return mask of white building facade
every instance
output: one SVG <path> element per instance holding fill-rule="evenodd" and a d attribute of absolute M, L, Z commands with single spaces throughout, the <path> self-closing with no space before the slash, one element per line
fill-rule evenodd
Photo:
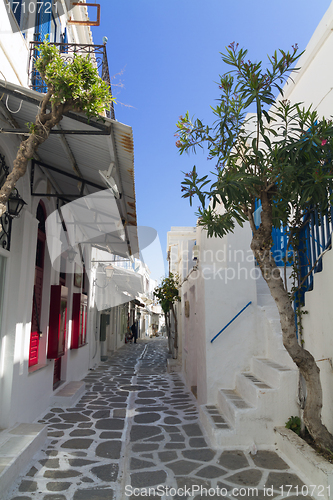
<path fill-rule="evenodd" d="M 192 228 L 173 227 L 168 235 L 168 246 L 170 253 L 170 271 L 180 275 L 182 300 L 179 313 L 182 349 L 182 373 L 187 386 L 197 395 L 201 418 L 213 445 L 228 446 L 274 445 L 277 439 L 273 428 L 283 426 L 290 416 L 302 414 L 299 402 L 298 371 L 282 344 L 282 334 L 277 309 L 255 263 L 250 249 L 251 233 L 248 223 L 241 229 L 237 224 L 233 234 L 229 234 L 223 238 L 207 238 L 207 232 L 200 227 Z M 330 234 L 319 223 L 318 227 L 311 226 L 310 234 L 321 248 L 318 253 L 328 250 L 321 260 L 322 266 L 316 266 L 313 279 L 305 295 L 305 300 L 302 338 L 305 346 L 314 356 L 318 363 L 323 390 L 323 406 L 322 415 L 324 424 L 333 432 L 332 317 L 330 304 L 332 296 L 333 265 Z M 284 98 L 294 103 L 303 101 L 306 108 L 313 102 L 313 108 L 328 119 L 333 115 L 332 68 L 327 62 L 331 57 L 333 46 L 333 2 L 324 16 L 297 65 L 301 68 L 284 88 Z M 192 244 L 195 239 L 195 258 L 185 265 L 181 250 Z"/>
<path fill-rule="evenodd" d="M 110 350 L 118 349 L 123 343 L 129 320 L 129 306 L 132 290 L 128 290 L 126 299 L 119 297 L 126 289 L 108 296 L 102 305 L 100 279 L 97 275 L 97 252 L 106 252 L 110 261 L 117 255 L 127 260 L 139 252 L 136 225 L 133 135 L 130 127 L 115 121 L 113 106 L 101 122 L 87 119 L 83 114 L 68 113 L 30 162 L 25 176 L 19 180 L 16 187 L 26 204 L 18 218 L 1 217 L 0 235 L 0 428 L 7 428 L 18 422 L 33 422 L 51 403 L 58 391 L 69 383 L 79 381 L 100 363 L 107 333 Z M 33 60 L 36 56 L 36 43 L 49 36 L 49 42 L 57 44 L 65 59 L 72 59 L 74 52 L 86 54 L 94 61 L 104 79 L 109 82 L 106 47 L 93 45 L 86 6 L 74 6 L 71 0 L 52 2 L 16 2 L 0 0 L 0 129 L 0 160 L 4 172 L 11 171 L 22 136 L 16 132 L 26 127 L 26 122 L 33 122 L 43 96 L 41 82 L 33 68 Z M 99 171 L 110 174 L 117 191 L 109 189 Z"/>

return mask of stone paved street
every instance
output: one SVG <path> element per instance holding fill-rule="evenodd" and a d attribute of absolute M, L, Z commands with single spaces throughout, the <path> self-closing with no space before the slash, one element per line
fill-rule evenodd
<path fill-rule="evenodd" d="M 166 370 L 167 351 L 165 339 L 155 339 L 125 346 L 85 378 L 86 393 L 74 408 L 51 408 L 39 422 L 47 424 L 49 429 L 47 442 L 44 448 L 34 459 L 24 477 L 19 478 L 5 500 L 115 500 L 148 498 L 177 499 L 256 498 L 260 500 L 267 498 L 287 498 L 287 491 L 281 494 L 283 485 L 292 485 L 293 489 L 288 498 L 294 500 L 297 485 L 300 491 L 303 484 L 297 476 L 275 452 L 261 450 L 255 455 L 240 451 L 216 451 L 210 448 L 202 433 L 198 420 L 196 400 L 185 388 L 178 373 L 168 374 Z M 155 488 L 155 497 L 152 490 L 148 494 L 148 488 Z M 301 496 L 302 500 L 309 500 L 310 496 Z"/>

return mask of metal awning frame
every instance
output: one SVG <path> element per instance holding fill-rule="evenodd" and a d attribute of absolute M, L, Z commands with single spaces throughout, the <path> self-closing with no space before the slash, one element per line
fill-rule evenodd
<path fill-rule="evenodd" d="M 88 125 L 97 129 L 104 132 L 100 135 L 110 135 L 110 126 L 104 124 L 94 120 L 89 120 L 86 116 L 82 115 L 69 111 L 65 113 L 64 112 L 64 116 Z M 38 106 L 41 102 L 43 100 L 44 94 L 41 94 L 41 98 L 37 99 L 26 94 L 9 88 L 5 85 L 0 84 L 0 92 L 14 97 Z M 51 131 L 51 133 L 67 133 L 67 131 Z M 46 109 L 51 109 L 50 103 L 48 104 Z M 76 131 L 75 133 L 80 133 L 80 131 Z M 104 121 L 102 117 L 100 121 Z M 97 133 L 92 135 L 99 135 Z M 81 133 L 85 133 L 82 130 Z"/>
<path fill-rule="evenodd" d="M 30 190 L 32 196 L 55 198 L 64 203 L 69 203 L 74 200 L 86 196 L 87 186 L 99 191 L 107 189 L 105 185 L 86 178 L 78 171 L 79 176 L 67 171 L 49 164 L 50 163 L 41 161 L 37 153 L 31 161 Z M 76 135 L 88 136 L 104 136 L 111 156 L 112 157 L 118 149 L 118 144 L 116 138 L 116 133 L 120 135 L 120 141 L 123 140 L 122 132 L 117 132 L 113 129 L 118 124 L 113 120 L 111 124 L 109 119 L 102 117 L 89 119 L 83 114 L 72 111 L 64 113 L 64 117 L 74 121 L 69 125 L 68 130 L 60 128 L 52 129 L 51 134 L 60 139 L 65 140 Z M 7 98 L 11 96 L 19 101 L 31 104 L 37 107 L 40 106 L 44 96 L 34 91 L 20 87 L 10 83 L 0 81 L 0 94 L 6 94 Z M 128 248 L 129 255 L 133 254 L 131 246 L 131 240 L 128 228 L 135 225 L 130 219 L 132 214 L 128 217 L 131 204 L 135 204 L 135 193 L 132 202 L 131 197 L 131 193 L 116 200 L 119 211 L 125 232 L 125 243 Z M 37 165 L 50 182 L 54 191 L 53 193 L 48 192 L 44 193 L 37 191 L 34 186 Z M 69 194 L 64 192 L 52 174 L 52 171 L 59 176 L 60 175 L 77 182 L 77 191 L 74 195 L 72 188 L 68 188 Z M 28 133 L 26 129 L 9 120 L 14 129 L 0 129 L 4 135 L 7 133 L 21 137 Z M 122 189 L 123 185 L 122 173 L 117 154 L 114 160 L 117 170 L 117 181 Z M 69 147 L 67 147 L 67 153 L 73 169 L 76 170 L 77 165 Z M 80 123 L 87 126 L 87 129 L 80 130 L 76 130 L 75 123 Z M 126 149 L 127 143 L 120 142 L 120 146 Z M 11 114 L 16 112 L 14 111 L 8 110 L 9 118 L 12 119 Z M 17 113 L 22 108 L 18 101 L 18 108 Z M 7 113 L 4 116 L 8 119 Z M 8 109 L 6 104 L 3 106 Z M 134 253 L 138 250 L 134 249 Z"/>
<path fill-rule="evenodd" d="M 39 161 L 32 159 L 31 162 L 30 187 L 31 196 L 36 196 L 41 197 L 45 196 L 58 198 L 66 202 L 74 201 L 73 200 L 84 196 L 83 192 L 86 185 L 91 186 L 102 191 L 106 189 L 106 187 L 85 179 L 74 174 L 69 173 L 62 170 L 56 167 L 51 166 Z M 81 184 L 80 192 L 73 194 L 68 194 L 64 195 L 58 192 L 54 193 L 42 193 L 34 191 L 34 184 L 35 166 L 39 166 L 48 170 L 54 171 L 55 172 L 66 177 L 76 180 Z"/>

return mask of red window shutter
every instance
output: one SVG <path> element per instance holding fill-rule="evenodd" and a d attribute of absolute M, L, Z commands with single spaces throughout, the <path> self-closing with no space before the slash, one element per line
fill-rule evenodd
<path fill-rule="evenodd" d="M 31 332 L 30 341 L 29 359 L 29 363 L 28 366 L 30 367 L 37 364 L 38 362 L 39 341 L 39 336 L 38 332 Z"/>
<path fill-rule="evenodd" d="M 80 325 L 80 314 L 81 294 L 79 293 L 74 293 L 73 295 L 72 318 L 72 328 L 71 345 L 71 349 L 76 349 L 79 347 Z"/>
<path fill-rule="evenodd" d="M 73 301 L 72 324 L 72 328 L 71 349 L 76 349 L 82 346 L 86 343 L 86 334 L 87 312 L 87 297 L 83 294 L 79 293 L 75 293 L 73 296 Z"/>
<path fill-rule="evenodd" d="M 60 285 L 52 285 L 51 288 L 50 307 L 49 324 L 48 347 L 48 353 L 47 355 L 48 359 L 55 359 L 65 354 L 65 346 L 67 322 L 67 303 L 68 289 Z"/>

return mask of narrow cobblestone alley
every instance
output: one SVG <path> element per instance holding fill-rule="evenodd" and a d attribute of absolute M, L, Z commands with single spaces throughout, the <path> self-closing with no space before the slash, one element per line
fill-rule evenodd
<path fill-rule="evenodd" d="M 214 498 L 256 498 L 260 500 L 271 497 L 277 499 L 288 497 L 280 488 L 289 485 L 301 488 L 303 483 L 282 459 L 273 451 L 260 451 L 255 455 L 240 451 L 216 451 L 210 448 L 199 427 L 197 406 L 194 396 L 185 389 L 178 373 L 167 374 L 166 369 L 167 348 L 165 339 L 154 339 L 124 346 L 85 378 L 86 392 L 74 408 L 51 408 L 39 422 L 47 424 L 49 429 L 47 441 L 43 450 L 35 456 L 24 477 L 19 478 L 5 500 L 122 500 L 128 498 L 196 499 Z M 292 500 L 300 497 L 290 494 L 288 498 Z M 152 490 L 148 493 L 148 488 L 155 488 L 155 497 Z M 303 500 L 311 498 L 302 495 Z"/>

